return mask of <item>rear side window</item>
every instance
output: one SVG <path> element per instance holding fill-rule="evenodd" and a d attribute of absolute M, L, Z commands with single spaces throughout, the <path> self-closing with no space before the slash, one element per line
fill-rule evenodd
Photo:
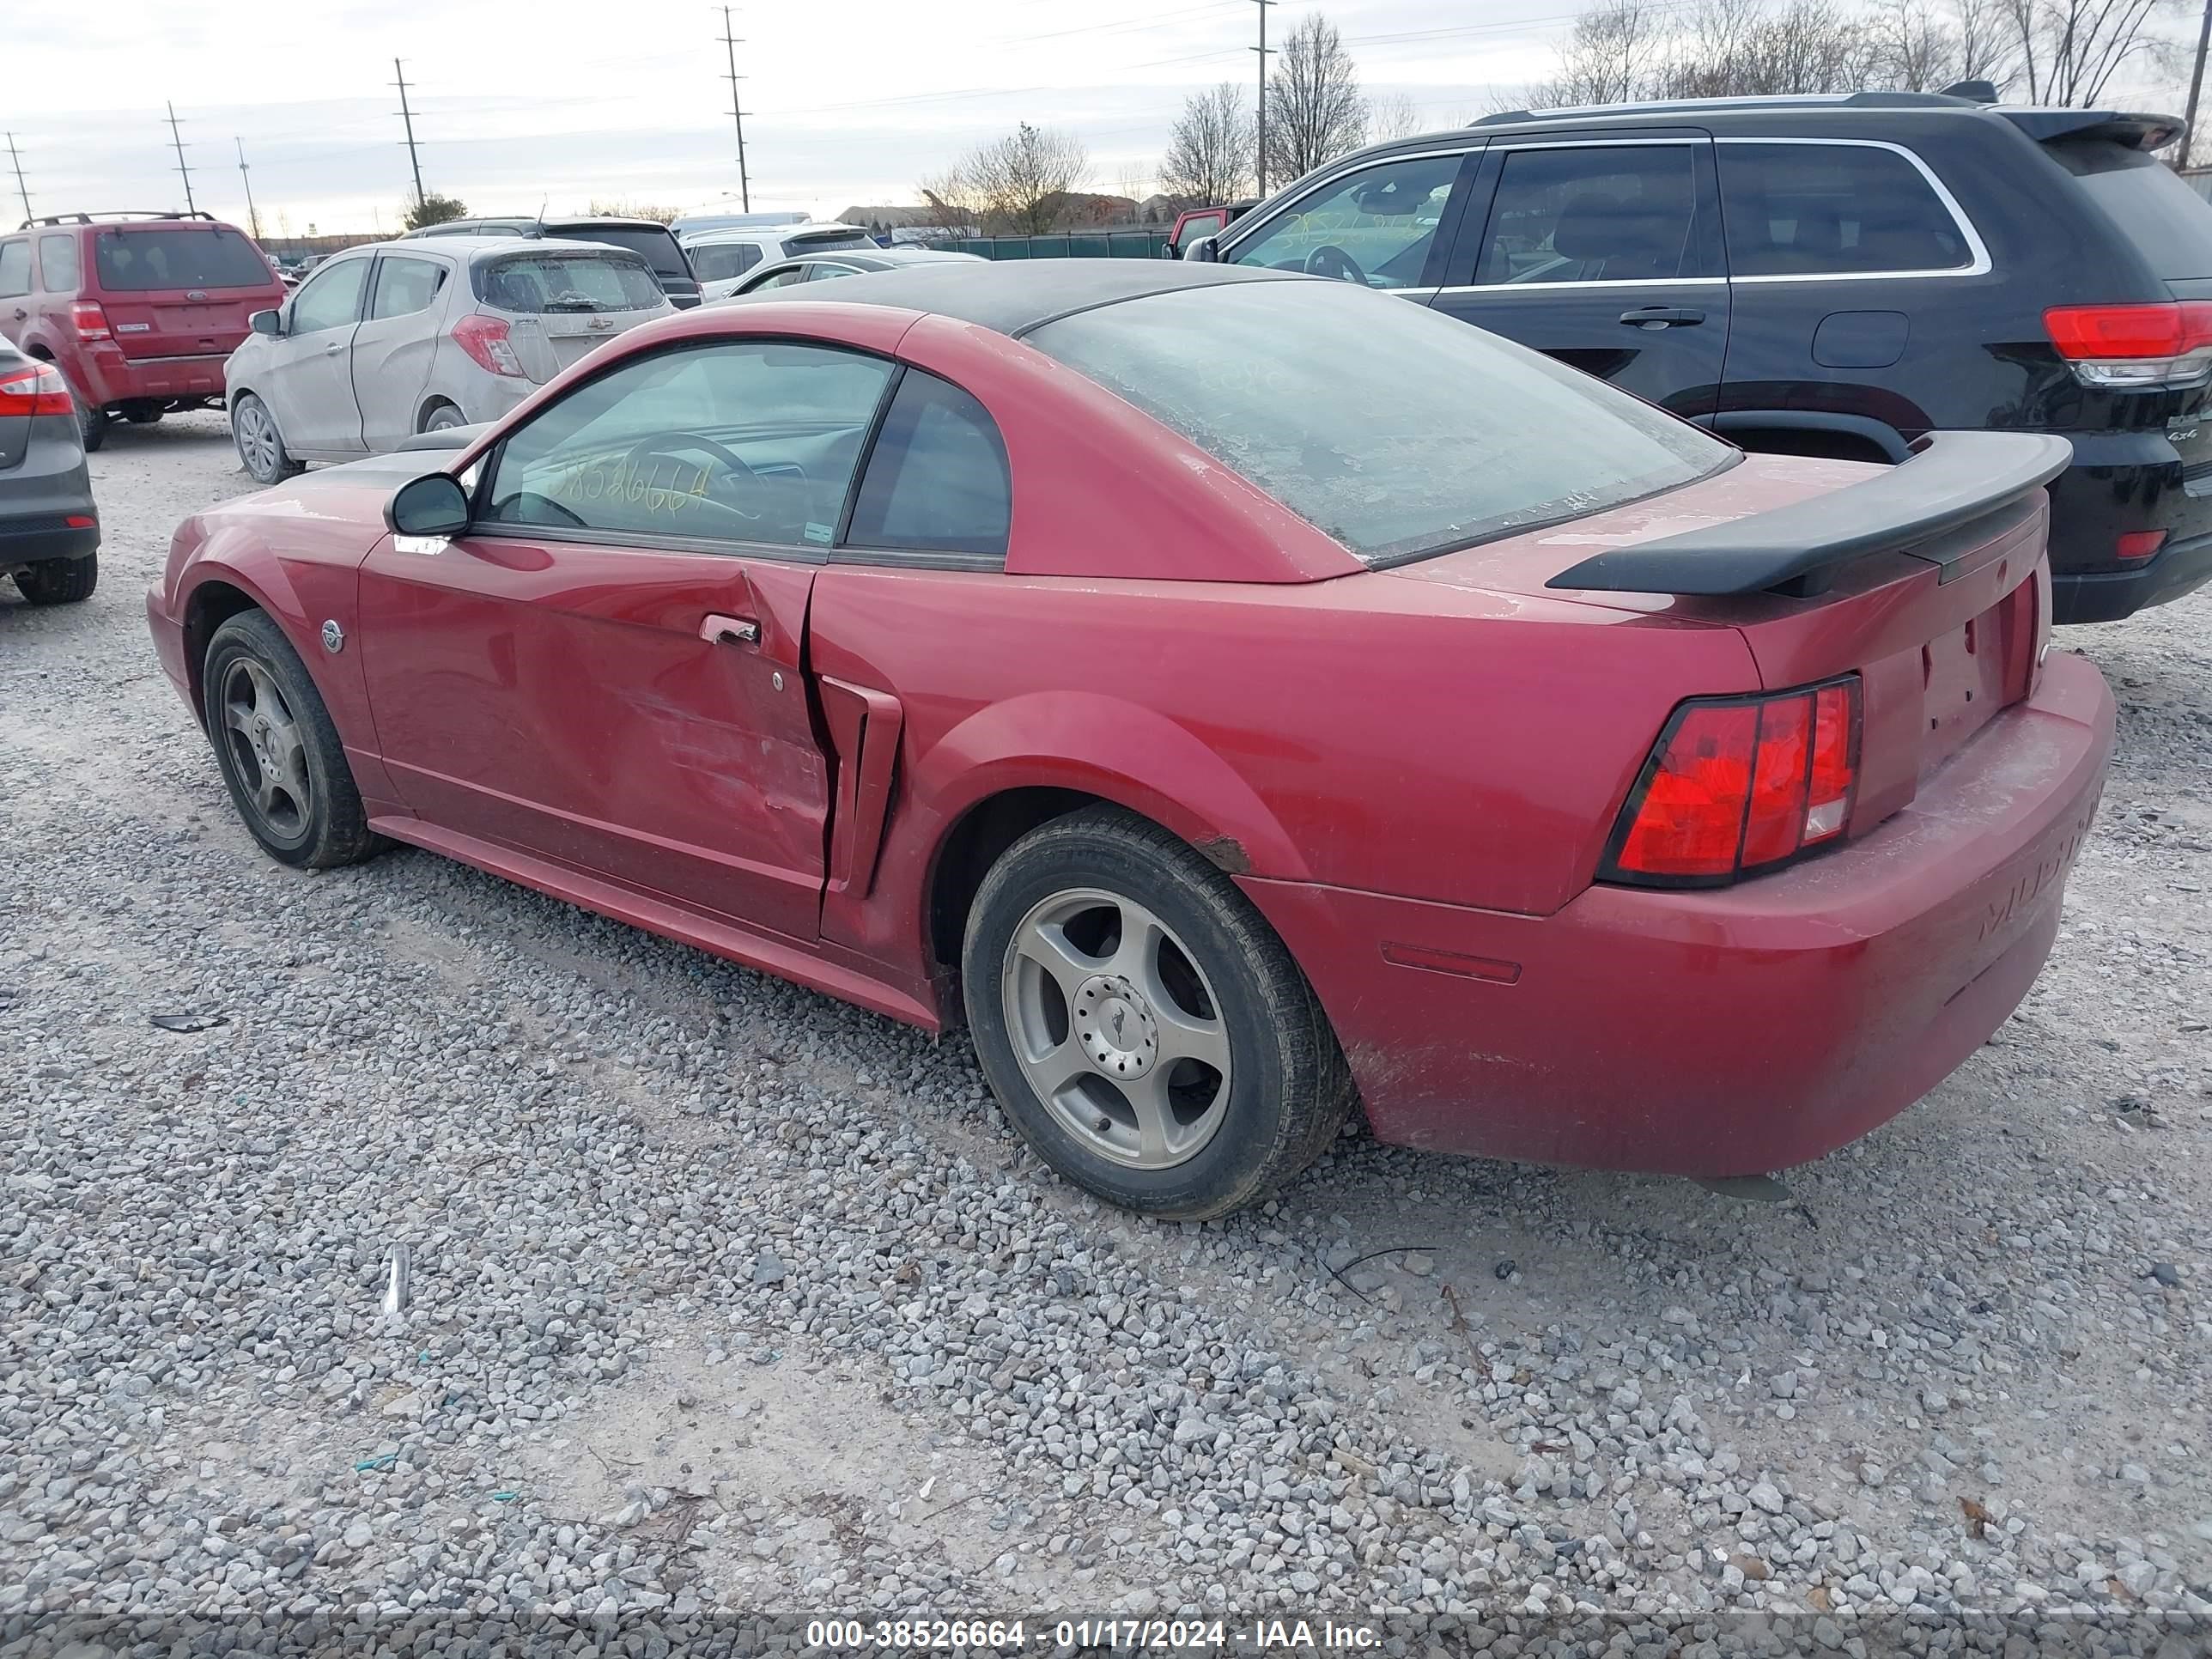
<path fill-rule="evenodd" d="M 100 287 L 115 292 L 272 286 L 276 279 L 245 236 L 226 227 L 151 229 L 103 230 L 95 236 L 94 265 Z"/>
<path fill-rule="evenodd" d="M 2139 252 L 2162 281 L 2212 278 L 2212 204 L 2199 196 L 2165 164 L 2150 155 L 2106 140 L 2048 143 L 2046 151 L 2077 179 L 2082 190 Z"/>
<path fill-rule="evenodd" d="M 0 244 L 0 296 L 13 297 L 26 295 L 30 291 L 31 246 L 28 239 L 18 239 Z"/>
<path fill-rule="evenodd" d="M 1709 266 L 1706 238 L 1699 233 L 1696 150 L 1686 143 L 1524 149 L 1507 153 L 1472 281 L 1478 285 L 1668 280 L 1721 274 Z"/>
<path fill-rule="evenodd" d="M 486 305 L 511 313 L 531 314 L 565 312 L 608 312 L 656 308 L 664 303 L 664 295 L 650 269 L 635 255 L 551 252 L 505 257 L 476 269 L 475 294 Z"/>
<path fill-rule="evenodd" d="M 588 228 L 566 232 L 549 228 L 547 234 L 568 236 L 575 240 L 618 247 L 641 255 L 659 276 L 681 278 L 693 275 L 673 234 L 664 229 Z"/>
<path fill-rule="evenodd" d="M 368 314 L 370 320 L 402 316 L 422 311 L 428 307 L 442 286 L 447 275 L 446 266 L 436 261 L 386 254 L 378 264 Z"/>
<path fill-rule="evenodd" d="M 761 263 L 764 252 L 759 246 L 749 243 L 696 246 L 689 252 L 694 272 L 701 282 L 726 280 L 740 275 Z"/>
<path fill-rule="evenodd" d="M 1718 149 L 1730 274 L 1735 276 L 1919 272 L 1962 269 L 1973 264 L 1973 252 L 1960 225 L 1918 166 L 1895 150 L 1861 143 L 1725 143 Z"/>
<path fill-rule="evenodd" d="M 40 236 L 38 245 L 42 289 L 50 293 L 72 293 L 80 283 L 81 263 L 76 235 L 70 233 Z"/>
<path fill-rule="evenodd" d="M 1010 471 L 1002 439 L 990 416 L 972 395 L 933 375 L 908 368 L 878 429 L 845 540 L 854 548 L 950 552 L 1004 558 L 1011 516 Z"/>

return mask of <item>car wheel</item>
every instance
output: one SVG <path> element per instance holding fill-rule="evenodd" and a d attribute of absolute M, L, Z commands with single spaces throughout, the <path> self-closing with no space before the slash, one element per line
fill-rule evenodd
<path fill-rule="evenodd" d="M 90 597 L 97 586 L 98 560 L 96 553 L 78 558 L 43 561 L 20 570 L 15 580 L 26 601 L 34 605 L 47 605 L 82 602 Z"/>
<path fill-rule="evenodd" d="M 420 429 L 425 433 L 444 430 L 468 424 L 467 418 L 460 410 L 450 404 L 441 404 L 434 407 Z"/>
<path fill-rule="evenodd" d="M 124 411 L 126 419 L 132 424 L 149 425 L 158 422 L 162 417 L 165 411 L 160 403 L 141 402 L 126 406 Z"/>
<path fill-rule="evenodd" d="M 204 660 L 202 679 L 205 724 L 234 804 L 252 835 L 275 859 L 293 866 L 321 869 L 357 861 L 376 847 L 337 730 L 304 665 L 277 624 L 264 613 L 251 610 L 236 615 L 216 629 Z"/>
<path fill-rule="evenodd" d="M 245 470 L 259 483 L 271 486 L 302 471 L 302 465 L 290 457 L 271 411 L 261 399 L 251 392 L 240 394 L 230 405 L 230 420 L 234 444 Z"/>
<path fill-rule="evenodd" d="M 968 917 L 963 962 L 966 1012 L 984 1073 L 1018 1133 L 1054 1170 L 1109 1202 L 1163 1218 L 1197 1220 L 1224 1215 L 1266 1196 L 1309 1164 L 1339 1132 L 1354 1098 L 1349 1071 L 1324 1012 L 1290 953 L 1229 878 L 1163 828 L 1117 808 L 1099 807 L 1049 822 L 1017 842 L 988 872 Z"/>
<path fill-rule="evenodd" d="M 105 442 L 108 423 L 108 416 L 104 410 L 81 403 L 77 404 L 77 416 L 82 447 L 88 453 L 98 451 Z"/>

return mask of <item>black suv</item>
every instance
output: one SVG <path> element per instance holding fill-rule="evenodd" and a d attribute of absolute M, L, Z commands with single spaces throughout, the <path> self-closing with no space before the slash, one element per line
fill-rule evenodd
<path fill-rule="evenodd" d="M 702 288 L 680 244 L 665 225 L 650 219 L 574 216 L 553 217 L 486 217 L 456 220 L 407 232 L 401 240 L 447 235 L 502 235 L 555 238 L 618 246 L 646 258 L 663 292 L 678 308 L 690 308 L 701 304 Z"/>
<path fill-rule="evenodd" d="M 1895 461 L 1928 429 L 1996 428 L 2058 433 L 2072 441 L 2075 461 L 2051 486 L 2055 621 L 2104 622 L 2179 597 L 2212 578 L 2212 209 L 2153 155 L 2181 133 L 2174 118 L 2092 110 L 2011 107 L 1946 94 L 1863 93 L 1845 95 L 1624 106 L 1493 116 L 1469 128 L 1377 145 L 1326 165 L 1189 251 L 1189 257 L 1305 270 L 1383 288 L 1547 352 L 1757 450 Z"/>

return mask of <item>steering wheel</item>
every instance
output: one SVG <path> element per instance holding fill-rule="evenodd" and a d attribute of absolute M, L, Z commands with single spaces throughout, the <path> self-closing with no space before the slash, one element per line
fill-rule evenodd
<path fill-rule="evenodd" d="M 1364 287 L 1370 286 L 1366 274 L 1342 248 L 1334 244 L 1326 244 L 1313 248 L 1304 260 L 1303 269 L 1306 273 L 1355 283 Z"/>
<path fill-rule="evenodd" d="M 731 475 L 743 477 L 749 484 L 757 483 L 760 476 L 741 455 L 717 441 L 698 434 L 686 432 L 650 435 L 640 441 L 626 455 L 624 465 L 634 471 L 642 461 L 656 456 L 676 459 L 687 451 L 704 452 L 721 463 Z M 759 516 L 733 507 L 729 509 L 750 519 Z"/>

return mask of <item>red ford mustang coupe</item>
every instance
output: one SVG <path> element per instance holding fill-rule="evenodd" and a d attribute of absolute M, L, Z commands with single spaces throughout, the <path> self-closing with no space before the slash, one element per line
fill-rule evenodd
<path fill-rule="evenodd" d="M 319 471 L 185 521 L 148 609 L 161 662 L 203 724 L 246 826 L 276 859 L 324 867 L 407 842 L 935 1031 L 964 1020 L 1012 1121 L 1054 1170 L 1113 1202 L 1168 1218 L 1214 1217 L 1266 1194 L 1317 1155 L 1357 1101 L 1382 1139 L 1484 1156 L 1715 1176 L 1769 1171 L 1823 1154 L 1898 1114 L 1972 1052 L 2025 994 L 2054 939 L 2066 873 L 2094 812 L 2112 738 L 2112 702 L 2088 662 L 2050 658 L 2044 484 L 2066 461 L 2062 441 L 2018 434 L 1939 434 L 1898 467 L 1751 456 L 1591 379 L 1409 303 L 1336 283 L 1218 265 L 1066 261 L 848 277 L 830 300 L 707 307 L 625 333 L 458 450 L 416 450 Z"/>

